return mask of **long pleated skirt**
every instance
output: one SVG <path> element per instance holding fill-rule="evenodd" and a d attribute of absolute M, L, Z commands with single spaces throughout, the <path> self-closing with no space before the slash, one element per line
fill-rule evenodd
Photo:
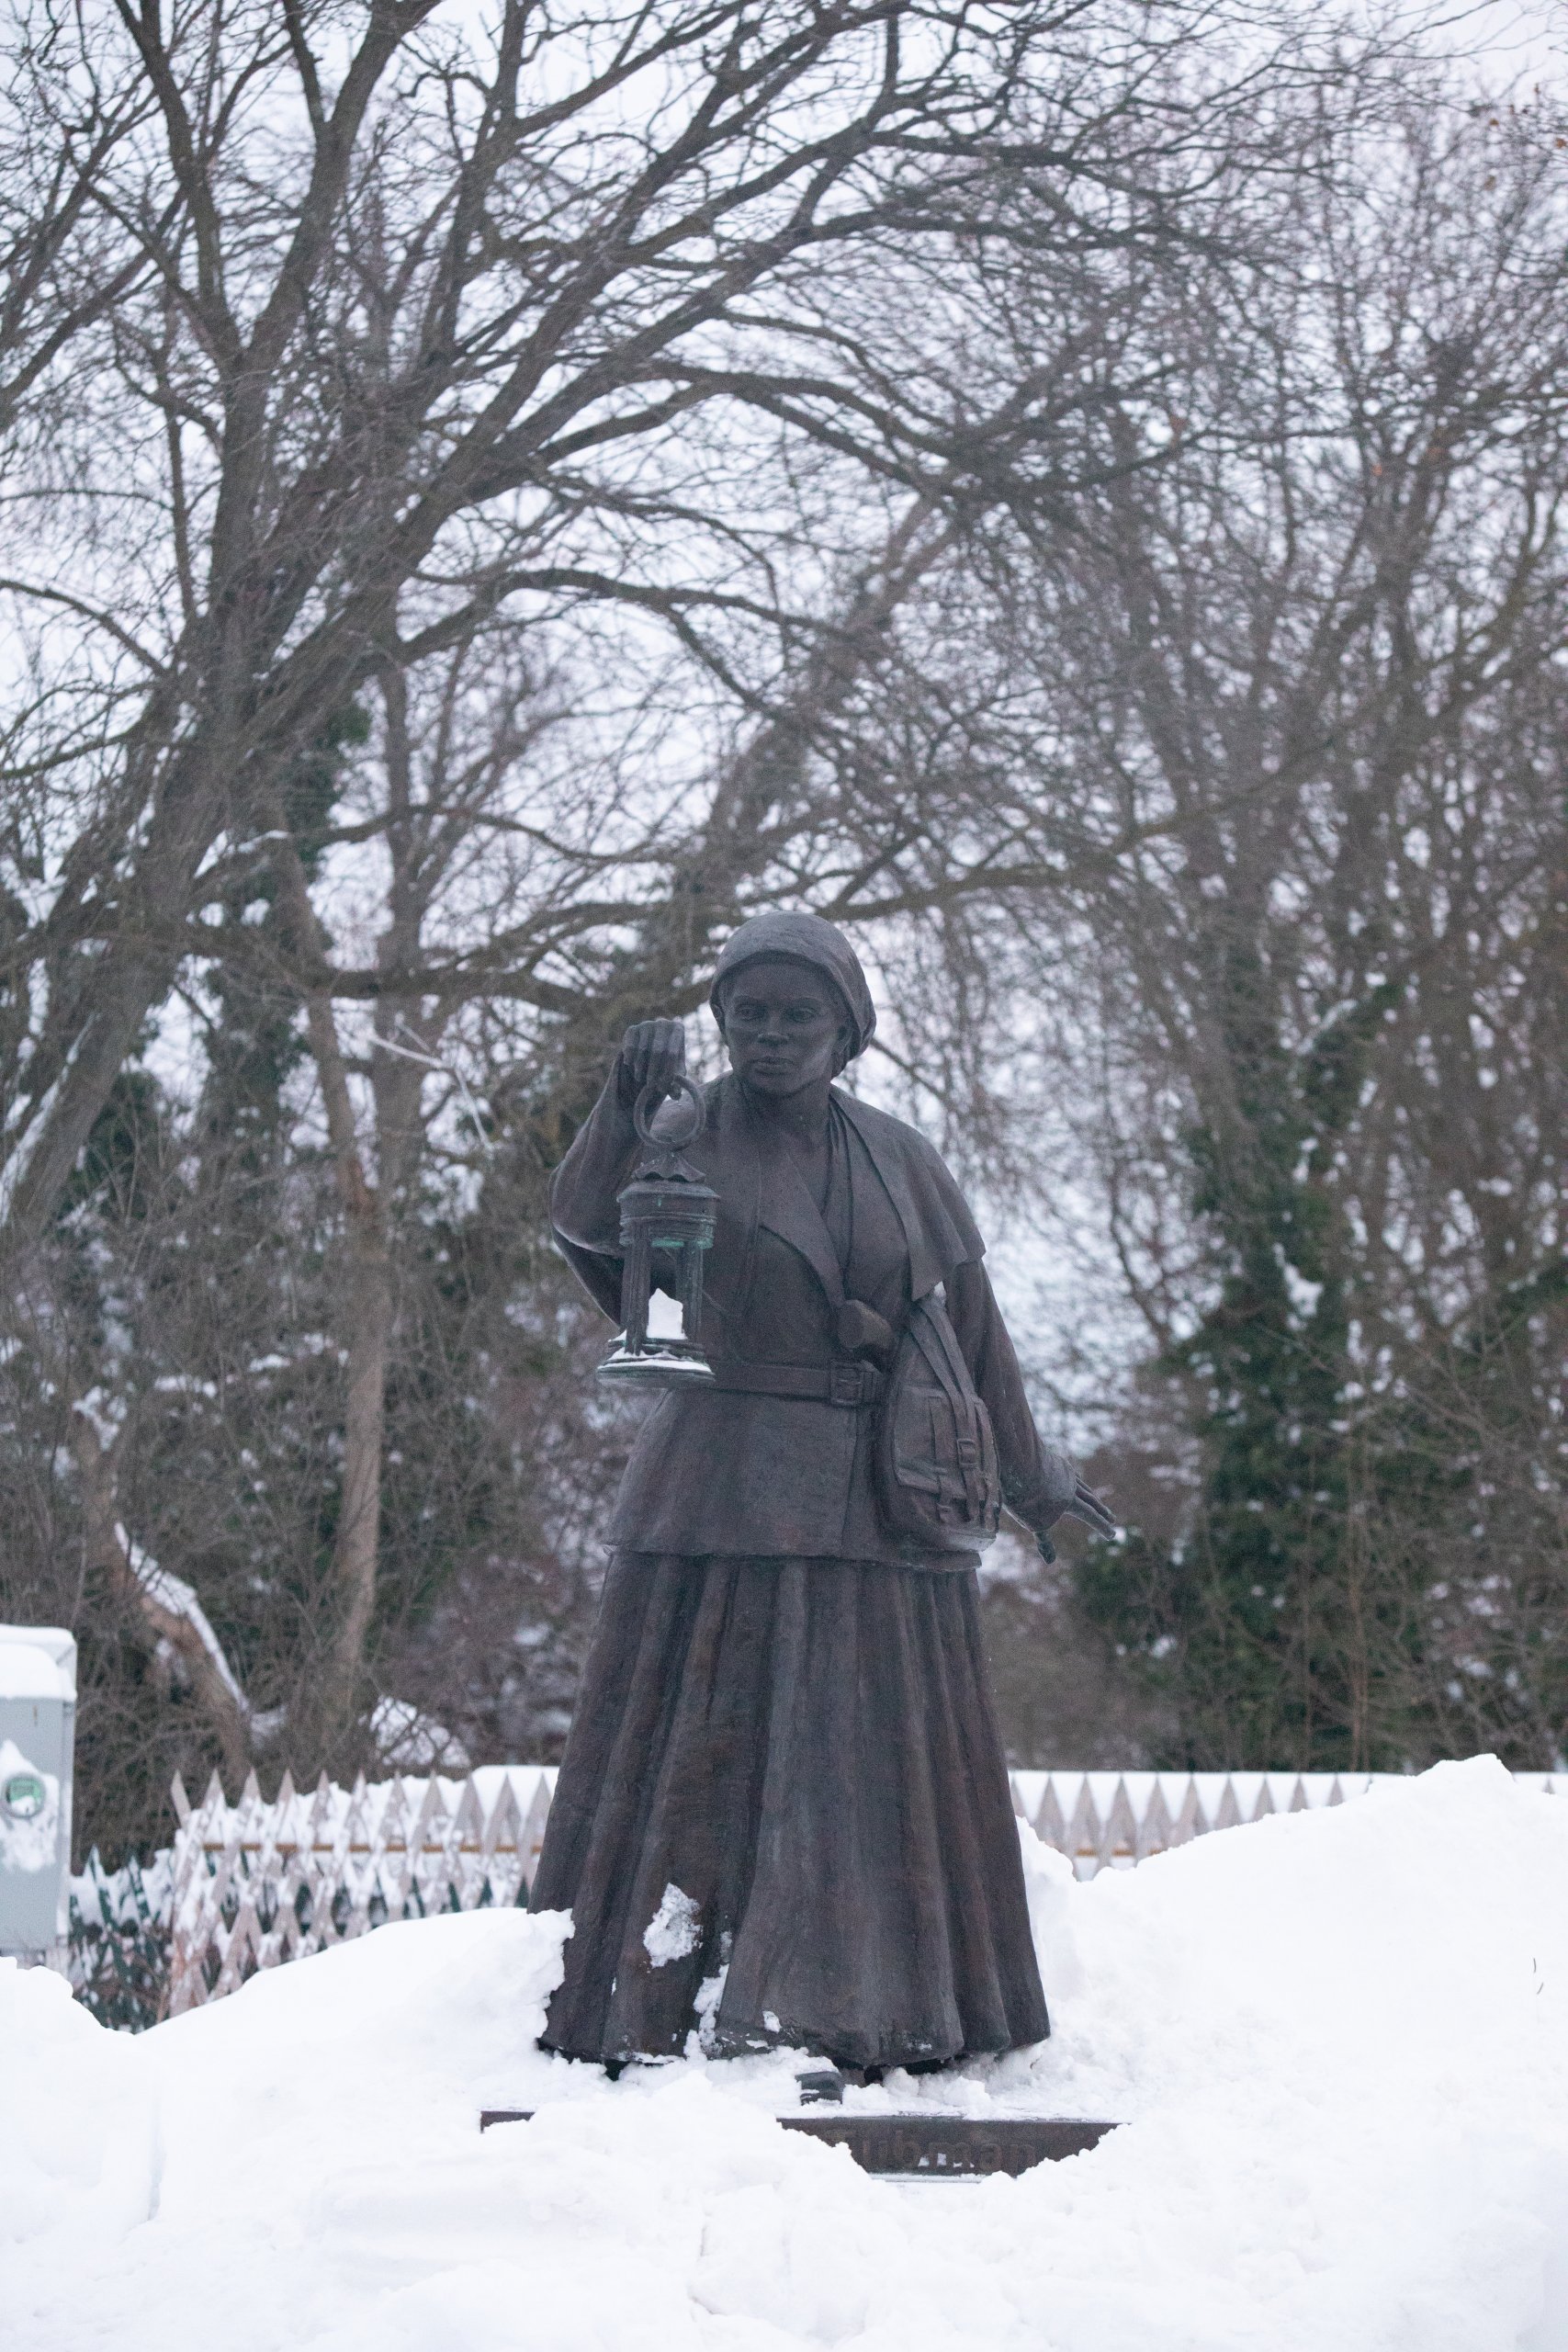
<path fill-rule="evenodd" d="M 531 1897 L 532 1909 L 570 1909 L 565 1977 L 549 2006 L 544 2045 L 571 2056 L 613 2063 L 679 2053 L 700 2020 L 706 2048 L 733 2054 L 784 2044 L 858 2067 L 931 2064 L 1034 2043 L 1050 2030 L 1031 1937 L 1014 1815 L 979 1635 L 976 1579 L 972 1570 L 933 1574 L 846 1560 L 705 1558 L 622 1552 L 613 1558 Z"/>

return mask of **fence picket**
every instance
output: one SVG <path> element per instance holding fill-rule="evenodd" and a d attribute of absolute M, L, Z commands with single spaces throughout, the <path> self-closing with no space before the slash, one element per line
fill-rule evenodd
<path fill-rule="evenodd" d="M 1174 1829 L 1158 1777 L 1155 1775 L 1149 1795 L 1137 1827 L 1134 1844 L 1135 1859 L 1140 1861 L 1168 1848 L 1175 1841 Z"/>
<path fill-rule="evenodd" d="M 1124 1777 L 1119 1778 L 1105 1822 L 1099 1850 L 1101 1867 L 1135 1861 L 1139 1827 Z"/>
<path fill-rule="evenodd" d="M 1049 1773 L 1045 1776 L 1045 1785 L 1033 1823 L 1035 1833 L 1043 1842 L 1060 1851 L 1066 1851 L 1066 1826 L 1055 1785 L 1056 1775 Z"/>

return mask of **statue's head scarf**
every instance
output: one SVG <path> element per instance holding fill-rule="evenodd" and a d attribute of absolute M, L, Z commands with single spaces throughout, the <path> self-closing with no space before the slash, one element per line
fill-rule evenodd
<path fill-rule="evenodd" d="M 765 957 L 782 957 L 809 965 L 829 979 L 844 1001 L 854 1035 L 846 1060 L 855 1058 L 870 1042 L 875 1027 L 875 1012 L 863 969 L 847 937 L 834 925 L 819 916 L 805 912 L 767 911 L 744 922 L 726 944 L 717 960 L 708 1001 L 721 1027 L 720 988 L 745 964 Z"/>

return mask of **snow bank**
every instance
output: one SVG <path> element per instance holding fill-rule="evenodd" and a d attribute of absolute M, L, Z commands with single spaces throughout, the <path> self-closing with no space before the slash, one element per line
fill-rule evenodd
<path fill-rule="evenodd" d="M 1089 2156 L 984 2185 L 884 2184 L 772 2120 L 791 2101 L 792 2064 L 781 2056 L 636 2070 L 615 2085 L 533 2049 L 566 1922 L 488 1911 L 384 1928 L 131 2041 L 97 2030 L 43 1974 L 0 1972 L 0 2300 L 8 2352 L 150 2352 L 186 2339 L 248 2352 L 781 2352 L 803 2345 L 877 2352 L 1568 2352 L 1568 1808 L 1479 1759 L 1332 1811 L 1269 1819 L 1085 1884 L 1025 1831 L 1035 1926 L 1058 2033 L 1035 2053 L 853 2095 L 857 2105 L 1114 2115 L 1128 2124 Z M 536 2106 L 536 2122 L 477 2134 L 480 2104 Z"/>
<path fill-rule="evenodd" d="M 26 2281 L 67 2282 L 86 2253 L 111 2249 L 146 2221 L 152 2205 L 156 2166 L 157 2102 L 154 2071 L 141 2057 L 135 2041 L 107 2032 L 73 2001 L 65 1980 L 50 1970 L 0 1958 L 0 2341 L 33 2341 L 12 2324 L 28 2302 Z"/>

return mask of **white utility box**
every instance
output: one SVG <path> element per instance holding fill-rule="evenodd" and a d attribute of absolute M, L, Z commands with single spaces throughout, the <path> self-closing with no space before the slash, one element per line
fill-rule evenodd
<path fill-rule="evenodd" d="M 77 1652 L 73 1635 L 60 1629 L 0 1624 L 0 1954 L 38 1961 L 59 1960 L 67 1940 Z"/>

